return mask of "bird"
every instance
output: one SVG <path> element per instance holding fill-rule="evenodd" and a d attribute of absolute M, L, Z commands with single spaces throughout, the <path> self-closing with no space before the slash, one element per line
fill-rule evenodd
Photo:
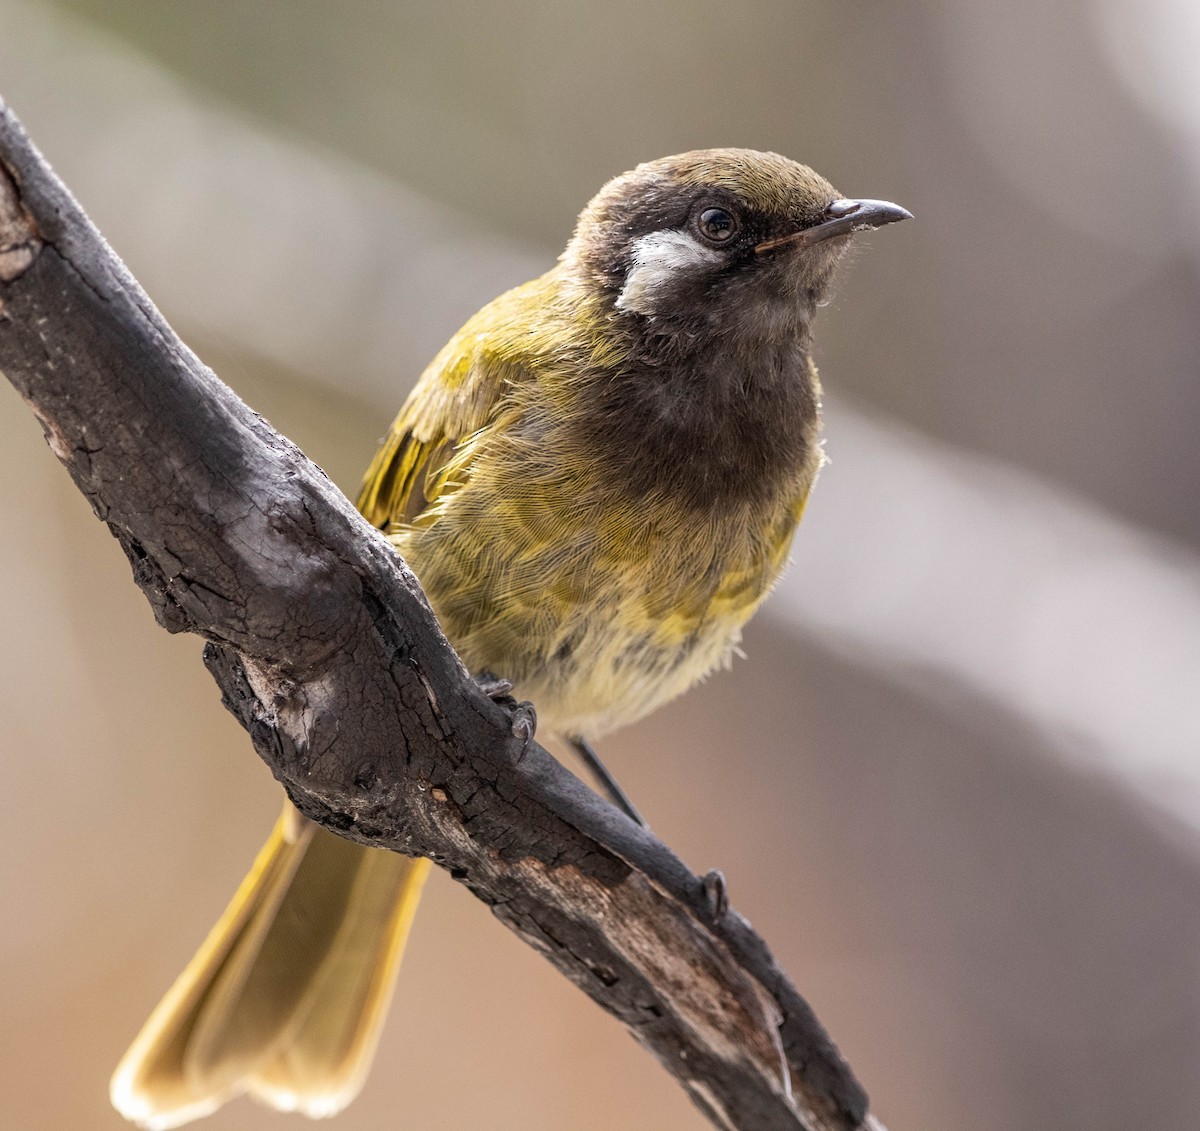
<path fill-rule="evenodd" d="M 728 148 L 693 151 L 644 163 L 608 182 L 581 212 L 565 251 L 545 274 L 498 297 L 467 321 L 421 374 L 366 474 L 356 505 L 414 570 L 446 635 L 468 668 L 535 705 L 540 725 L 592 755 L 591 741 L 648 714 L 731 661 L 743 627 L 779 578 L 822 459 L 819 377 L 813 361 L 813 321 L 854 234 L 912 217 L 888 201 L 844 198 L 813 169 L 775 153 Z M 342 1110 L 359 1092 L 371 1064 L 429 862 L 350 843 L 314 825 L 285 803 L 284 813 L 222 917 L 137 1036 L 111 1079 L 111 1101 L 124 1116 L 154 1131 L 182 1125 L 245 1093 L 277 1109 L 323 1118 Z M 600 766 L 601 782 L 617 803 L 638 815 Z"/>

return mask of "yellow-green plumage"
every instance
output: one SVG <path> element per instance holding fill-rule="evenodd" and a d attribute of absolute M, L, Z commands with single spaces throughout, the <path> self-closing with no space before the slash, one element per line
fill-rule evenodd
<path fill-rule="evenodd" d="M 708 150 L 650 163 L 610 182 L 582 213 L 574 237 L 552 271 L 485 306 L 439 353 L 413 390 L 367 474 L 357 505 L 368 520 L 383 530 L 418 575 L 448 637 L 471 670 L 510 679 L 518 696 L 534 701 L 543 725 L 568 737 L 594 736 L 645 715 L 727 660 L 744 625 L 779 576 L 820 461 L 817 376 L 809 352 L 811 319 L 861 205 L 869 227 L 908 215 L 882 202 L 840 201 L 824 179 L 785 158 L 743 150 Z M 314 827 L 287 810 L 216 928 L 149 1020 L 113 1076 L 112 1100 L 126 1116 L 152 1127 L 176 1127 L 243 1091 L 281 1109 L 330 1115 L 354 1098 L 369 1066 L 428 862 L 361 848 Z"/>
<path fill-rule="evenodd" d="M 605 448 L 583 446 L 573 422 L 586 412 L 596 375 L 611 372 L 621 361 L 605 355 L 612 339 L 603 332 L 603 311 L 581 317 L 581 306 L 597 303 L 576 286 L 569 262 L 496 300 L 469 321 L 426 370 L 374 461 L 361 502 L 364 515 L 383 529 L 418 575 L 445 631 L 470 670 L 500 672 L 537 706 L 542 725 L 564 734 L 596 736 L 642 716 L 683 691 L 727 658 L 745 624 L 778 577 L 820 459 L 814 413 L 805 458 L 781 476 L 770 496 L 701 510 L 682 508 L 675 494 L 652 489 L 656 469 L 648 452 L 641 485 L 631 493 L 615 483 Z"/>

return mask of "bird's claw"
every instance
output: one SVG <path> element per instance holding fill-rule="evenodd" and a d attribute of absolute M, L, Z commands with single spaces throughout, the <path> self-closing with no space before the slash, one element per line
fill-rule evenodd
<path fill-rule="evenodd" d="M 702 888 L 711 922 L 716 923 L 728 912 L 729 902 L 727 887 L 722 871 L 712 869 L 701 878 Z"/>
<path fill-rule="evenodd" d="M 491 672 L 483 672 L 473 677 L 473 681 L 483 694 L 510 712 L 510 726 L 513 737 L 520 740 L 520 748 L 515 759 L 518 763 L 522 760 L 535 734 L 537 725 L 537 715 L 533 704 L 527 701 L 516 701 L 511 694 L 514 685 L 510 681 Z"/>
<path fill-rule="evenodd" d="M 520 740 L 521 746 L 516 759 L 518 763 L 523 759 L 536 732 L 537 720 L 536 710 L 531 702 L 522 701 L 517 703 L 511 718 L 511 731 L 514 737 Z"/>
<path fill-rule="evenodd" d="M 494 701 L 502 700 L 510 696 L 513 686 L 511 682 L 490 672 L 484 672 L 474 676 L 474 682 L 483 694 Z"/>

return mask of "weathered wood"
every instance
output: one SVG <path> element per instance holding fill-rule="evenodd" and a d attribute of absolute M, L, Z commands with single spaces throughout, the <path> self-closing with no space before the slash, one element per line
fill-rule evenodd
<path fill-rule="evenodd" d="M 482 695 L 446 643 L 410 570 L 314 464 L 239 400 L 178 339 L 0 103 L 0 366 L 40 419 L 51 448 L 120 543 L 162 627 L 204 636 L 206 662 L 225 700 L 297 807 L 310 818 L 355 841 L 430 857 L 487 903 L 499 918 L 626 1026 L 661 1061 L 715 1126 L 725 1128 L 842 1131 L 879 1124 L 866 1114 L 866 1095 L 758 935 L 657 839 L 593 794 L 534 742 L 527 749 L 513 736 L 507 707 Z"/>

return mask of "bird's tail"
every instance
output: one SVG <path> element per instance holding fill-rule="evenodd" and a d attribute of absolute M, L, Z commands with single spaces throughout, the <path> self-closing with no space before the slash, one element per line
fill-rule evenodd
<path fill-rule="evenodd" d="M 148 1020 L 114 1072 L 110 1090 L 113 1105 L 126 1117 L 151 1129 L 171 1128 L 207 1114 L 243 1091 L 276 1108 L 318 1117 L 334 1114 L 352 1100 L 361 1087 L 373 1055 L 429 862 L 356 845 L 316 827 L 286 805 L 285 812 L 220 920 Z"/>

